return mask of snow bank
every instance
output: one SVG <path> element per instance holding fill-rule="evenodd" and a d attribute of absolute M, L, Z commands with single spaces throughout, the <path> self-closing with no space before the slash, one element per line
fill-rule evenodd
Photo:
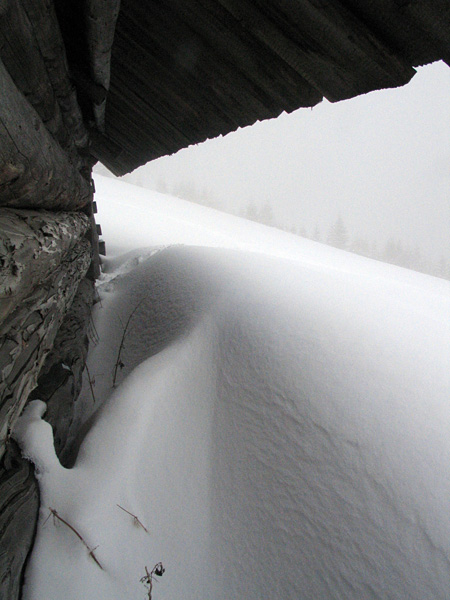
<path fill-rule="evenodd" d="M 29 406 L 16 434 L 24 450 L 36 463 L 42 491 L 41 524 L 26 578 L 25 600 L 89 599 L 122 600 L 146 596 L 139 579 L 161 559 L 167 572 L 154 588 L 153 598 L 207 600 L 276 598 L 281 600 L 386 598 L 447 599 L 450 586 L 450 435 L 450 338 L 448 282 L 371 261 L 226 216 L 220 239 L 213 234 L 221 219 L 217 212 L 177 203 L 148 195 L 151 217 L 145 233 L 153 249 L 109 260 L 99 291 L 103 302 L 95 310 L 100 343 L 88 357 L 98 399 L 107 399 L 81 447 L 75 468 L 62 469 L 54 455 L 49 427 L 41 418 L 44 404 L 37 402 Z M 124 321 L 137 306 L 126 340 L 120 386 L 111 394 L 112 373 Z M 79 529 L 105 569 L 101 571 L 69 529 L 48 519 L 49 506 Z M 145 194 L 131 187 L 104 182 L 107 193 Z M 148 535 L 117 504 L 136 514 L 149 531 Z M 132 241 L 122 238 L 122 249 L 130 249 Z M 203 247 L 179 246 L 186 243 L 199 245 L 209 235 Z M 243 230 L 249 230 L 244 244 L 239 241 Z"/>

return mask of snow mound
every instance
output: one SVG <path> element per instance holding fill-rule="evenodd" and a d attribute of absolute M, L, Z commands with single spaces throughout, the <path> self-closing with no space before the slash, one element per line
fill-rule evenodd
<path fill-rule="evenodd" d="M 280 600 L 321 599 L 447 598 L 450 587 L 450 404 L 450 333 L 449 314 L 450 286 L 444 281 L 390 267 L 304 241 L 295 248 L 290 236 L 262 228 L 251 243 L 265 248 L 265 254 L 236 249 L 179 246 L 134 253 L 109 261 L 99 291 L 103 303 L 95 308 L 100 343 L 88 357 L 98 400 L 106 400 L 82 445 L 74 469 L 64 469 L 55 461 L 40 403 L 29 405 L 17 434 L 25 453 L 36 462 L 42 493 L 42 516 L 35 548 L 27 572 L 24 600 L 96 599 L 121 600 L 146 596 L 139 579 L 161 559 L 167 572 L 153 589 L 153 598 L 207 600 L 276 598 Z M 48 519 L 50 506 L 81 532 L 105 569 L 101 571 L 69 529 Z M 119 387 L 111 393 L 112 375 L 124 324 L 134 309 L 126 339 Z M 138 525 L 117 504 L 136 515 L 149 532 Z M 181 243 L 176 231 L 171 243 Z"/>

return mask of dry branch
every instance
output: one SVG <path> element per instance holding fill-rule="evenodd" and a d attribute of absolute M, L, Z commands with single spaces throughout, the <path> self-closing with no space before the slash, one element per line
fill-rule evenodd
<path fill-rule="evenodd" d="M 146 533 L 149 533 L 148 529 L 146 528 L 137 516 L 121 506 L 117 504 L 118 507 L 123 511 L 130 515 L 133 519 L 134 523 L 136 526 L 140 526 Z"/>
<path fill-rule="evenodd" d="M 158 562 L 153 568 L 150 573 L 146 565 L 145 568 L 146 575 L 143 576 L 140 581 L 147 587 L 148 591 L 148 600 L 152 600 L 152 592 L 154 577 L 155 575 L 160 577 L 164 574 L 165 570 L 164 566 L 163 566 L 162 562 Z"/>
<path fill-rule="evenodd" d="M 85 367 L 88 378 L 88 380 L 92 397 L 94 405 L 96 402 L 96 400 L 93 386 L 95 382 L 91 377 L 90 372 L 86 361 L 85 363 Z"/>
<path fill-rule="evenodd" d="M 123 368 L 124 365 L 121 360 L 121 355 L 124 345 L 125 339 L 129 325 L 133 316 L 144 300 L 142 299 L 135 307 L 129 316 L 124 327 L 122 323 L 123 332 L 119 348 L 114 370 L 113 377 L 113 382 L 112 387 L 115 388 L 116 384 L 117 373 L 119 368 Z"/>
<path fill-rule="evenodd" d="M 102 566 L 96 557 L 94 552 L 96 548 L 91 549 L 81 534 L 77 531 L 75 527 L 73 526 L 67 521 L 60 516 L 55 509 L 49 507 L 50 514 L 64 524 L 74 533 L 87 549 L 89 554 L 95 562 L 99 567 L 100 569 L 104 570 Z"/>

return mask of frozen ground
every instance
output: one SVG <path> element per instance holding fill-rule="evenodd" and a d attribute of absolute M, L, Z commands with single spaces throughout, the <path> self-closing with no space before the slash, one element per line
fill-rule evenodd
<path fill-rule="evenodd" d="M 42 495 L 41 520 L 36 544 L 27 573 L 24 600 L 128 600 L 146 597 L 140 578 L 161 559 L 167 571 L 153 588 L 153 600 L 366 599 L 448 599 L 450 586 L 450 284 L 445 281 L 382 264 L 201 207 L 99 177 L 96 181 L 101 222 L 112 256 L 106 261 L 95 316 L 100 342 L 90 353 L 89 364 L 98 400 L 105 400 L 80 450 L 75 467 L 66 471 L 55 459 L 50 428 L 41 418 L 43 404 L 37 401 L 28 408 L 16 433 L 25 452 L 36 464 Z M 80 531 L 105 569 L 101 571 L 69 528 L 48 518 L 50 506 Z M 119 387 L 110 389 L 123 325 L 136 307 L 126 339 Z M 150 532 L 143 531 L 117 504 L 136 514 Z"/>

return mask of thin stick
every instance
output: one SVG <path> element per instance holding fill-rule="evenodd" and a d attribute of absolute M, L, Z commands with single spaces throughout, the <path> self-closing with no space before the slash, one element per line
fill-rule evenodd
<path fill-rule="evenodd" d="M 150 573 L 146 565 L 145 568 L 146 575 L 142 577 L 140 581 L 146 586 L 148 587 L 148 599 L 151 600 L 152 596 L 153 580 L 155 582 L 154 575 L 162 576 L 165 571 L 163 564 L 159 561 L 153 568 Z"/>
<path fill-rule="evenodd" d="M 139 526 L 145 530 L 145 532 L 149 534 L 149 532 L 147 528 L 145 527 L 137 516 L 121 506 L 117 504 L 118 507 L 122 510 L 128 514 L 133 518 L 135 525 Z"/>
<path fill-rule="evenodd" d="M 88 362 L 85 362 L 85 366 L 88 377 L 88 380 L 92 397 L 93 401 L 94 405 L 96 401 L 96 400 L 92 382 L 89 369 L 87 363 Z"/>
<path fill-rule="evenodd" d="M 49 507 L 50 513 L 61 522 L 67 526 L 79 539 L 87 549 L 89 554 L 95 562 L 99 567 L 100 569 L 104 570 L 102 566 L 96 557 L 94 553 L 96 548 L 92 549 L 90 547 L 79 532 L 68 522 L 59 515 L 55 509 Z"/>
<path fill-rule="evenodd" d="M 152 596 L 153 578 L 153 570 L 152 573 L 149 573 L 149 572 L 146 566 L 145 565 L 146 577 L 146 581 L 149 587 L 148 588 L 148 596 L 149 600 L 151 600 Z"/>
<path fill-rule="evenodd" d="M 95 325 L 91 310 L 89 321 L 89 331 L 91 335 L 92 339 L 91 341 L 96 345 L 98 344 L 99 340 L 99 335 Z"/>
<path fill-rule="evenodd" d="M 124 328 L 123 329 L 123 333 L 120 344 L 116 361 L 114 370 L 112 387 L 115 388 L 116 384 L 117 371 L 120 365 L 122 365 L 120 358 L 124 345 L 125 338 L 129 324 L 134 314 L 142 303 L 144 299 L 142 299 L 135 307 L 129 316 Z"/>

